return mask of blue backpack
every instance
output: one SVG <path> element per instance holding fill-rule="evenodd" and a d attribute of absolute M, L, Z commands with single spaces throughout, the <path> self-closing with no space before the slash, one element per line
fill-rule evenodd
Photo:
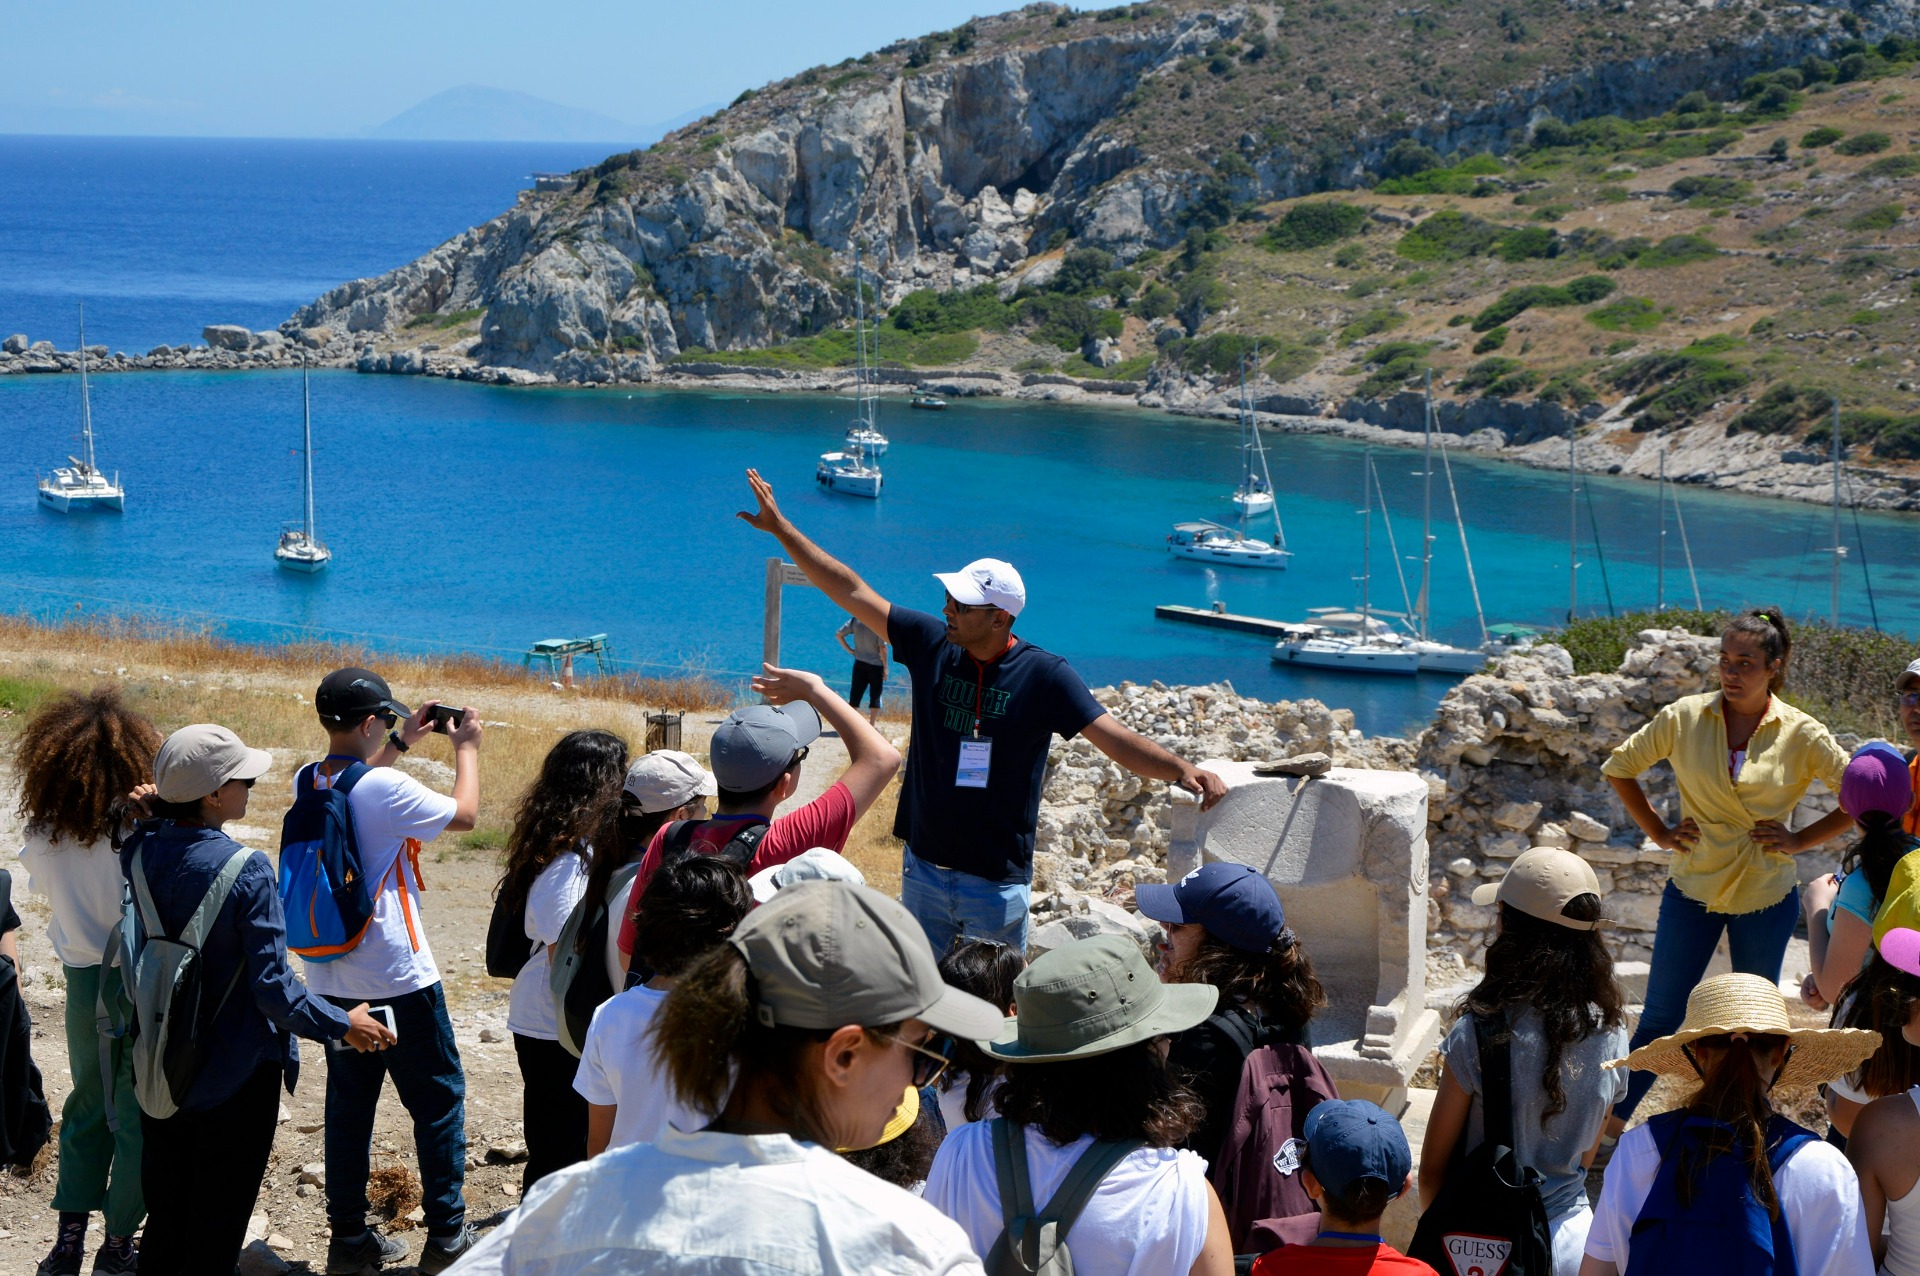
<path fill-rule="evenodd" d="M 1725 1124 L 1681 1110 L 1658 1115 L 1647 1122 L 1661 1155 L 1660 1169 L 1633 1225 L 1626 1276 L 1651 1276 L 1679 1272 L 1711 1272 L 1718 1276 L 1798 1276 L 1793 1246 L 1782 1211 L 1771 1217 L 1753 1194 L 1743 1151 Z M 1806 1144 L 1818 1141 L 1817 1135 L 1776 1114 L 1768 1127 L 1768 1164 L 1776 1180 L 1784 1164 Z M 1734 1145 L 1713 1158 L 1703 1174 L 1698 1172 L 1709 1132 Z M 1696 1175 L 1691 1203 L 1683 1208 L 1678 1193 L 1682 1173 Z"/>
<path fill-rule="evenodd" d="M 362 760 L 339 758 L 350 763 L 323 788 L 315 783 L 320 763 L 303 767 L 296 777 L 296 798 L 283 820 L 279 870 L 279 890 L 286 922 L 288 950 L 310 962 L 334 961 L 358 946 L 373 918 L 377 890 L 364 874 L 350 815 L 348 797 L 355 784 L 371 769 Z"/>

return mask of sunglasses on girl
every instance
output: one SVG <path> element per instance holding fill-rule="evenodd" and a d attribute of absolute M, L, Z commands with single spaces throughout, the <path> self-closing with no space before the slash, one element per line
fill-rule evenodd
<path fill-rule="evenodd" d="M 896 1035 L 882 1033 L 877 1035 L 881 1039 L 903 1046 L 914 1054 L 911 1084 L 915 1089 L 922 1089 L 935 1083 L 944 1074 L 951 1061 L 944 1055 L 928 1048 L 929 1044 L 945 1044 L 945 1038 L 929 1036 L 923 1044 L 916 1044 Z"/>

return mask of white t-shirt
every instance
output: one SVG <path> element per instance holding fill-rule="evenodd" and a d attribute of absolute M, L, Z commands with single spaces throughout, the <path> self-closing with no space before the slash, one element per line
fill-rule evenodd
<path fill-rule="evenodd" d="M 653 1143 L 632 1144 L 541 1179 L 516 1211 L 450 1270 L 463 1276 L 620 1276 L 641 1272 L 663 1276 L 985 1276 L 961 1229 L 929 1205 L 815 1145 L 799 1143 L 787 1135 L 746 1136 L 667 1130 Z"/>
<path fill-rule="evenodd" d="M 323 995 L 372 1001 L 425 989 L 441 980 L 420 911 L 418 878 L 403 849 L 408 838 L 425 843 L 439 836 L 458 809 L 452 796 L 439 794 L 397 769 L 373 766 L 354 786 L 347 797 L 357 846 L 366 876 L 380 884 L 373 919 L 360 943 L 347 954 L 327 962 L 305 961 L 303 975 L 309 990 Z"/>
<path fill-rule="evenodd" d="M 511 992 L 507 1025 L 515 1035 L 542 1040 L 558 1041 L 557 1017 L 549 984 L 550 958 L 547 948 L 558 940 L 560 932 L 585 894 L 591 862 L 583 854 L 562 853 L 543 870 L 530 888 L 524 911 L 524 933 L 535 945 L 533 953 L 515 977 Z"/>
<path fill-rule="evenodd" d="M 50 906 L 48 937 L 61 963 L 72 968 L 98 967 L 110 934 L 119 919 L 125 879 L 121 871 L 120 859 L 107 838 L 86 847 L 55 841 L 38 827 L 28 827 L 19 857 L 27 877 L 27 889 L 48 899 Z"/>
<path fill-rule="evenodd" d="M 685 1133 L 705 1127 L 707 1118 L 675 1100 L 647 1033 L 655 1015 L 668 993 L 643 986 L 620 993 L 595 1009 L 573 1086 L 591 1104 L 617 1107 L 609 1148 L 654 1141 L 668 1124 Z"/>
<path fill-rule="evenodd" d="M 1874 1270 L 1857 1176 L 1844 1155 L 1830 1144 L 1818 1140 L 1802 1146 L 1782 1167 L 1774 1179 L 1800 1276 L 1871 1276 Z M 1606 1170 L 1603 1188 L 1586 1244 L 1586 1256 L 1614 1264 L 1621 1273 L 1628 1269 L 1631 1231 L 1657 1176 L 1661 1158 L 1650 1127 L 1643 1124 L 1624 1133 Z"/>
<path fill-rule="evenodd" d="M 1206 1162 L 1194 1153 L 1175 1149 L 1140 1148 L 1118 1163 L 1100 1183 L 1067 1238 L 1077 1271 L 1109 1276 L 1166 1276 L 1189 1271 L 1205 1244 L 1209 1213 Z M 1004 1229 L 993 1151 L 993 1121 L 980 1121 L 951 1132 L 938 1151 L 923 1193 L 925 1201 L 959 1223 L 978 1254 L 988 1254 Z M 1045 1205 L 1063 1182 L 1074 1163 L 1093 1142 L 1091 1135 L 1059 1147 L 1031 1126 L 1024 1129 L 1031 1187 L 1037 1207 Z"/>

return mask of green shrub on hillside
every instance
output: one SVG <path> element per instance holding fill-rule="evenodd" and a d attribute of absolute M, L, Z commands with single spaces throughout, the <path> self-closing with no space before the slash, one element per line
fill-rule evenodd
<path fill-rule="evenodd" d="M 1605 331 L 1621 331 L 1644 332 L 1658 327 L 1662 319 L 1661 312 L 1655 303 L 1647 298 L 1629 296 L 1589 312 L 1586 317 L 1588 322 Z"/>
<path fill-rule="evenodd" d="M 1395 142 L 1388 150 L 1382 162 L 1381 174 L 1386 180 L 1408 178 L 1443 167 L 1441 157 L 1430 148 L 1410 138 L 1402 138 Z"/>
<path fill-rule="evenodd" d="M 1431 169 L 1411 176 L 1391 177 L 1377 184 L 1374 188 L 1378 193 L 1400 195 L 1435 194 L 1469 195 L 1476 193 L 1476 187 L 1485 184 L 1483 179 L 1505 173 L 1505 165 L 1493 155 L 1482 153 L 1447 167 Z"/>
<path fill-rule="evenodd" d="M 1558 256 L 1560 245 L 1558 232 L 1549 227 L 1519 227 L 1507 231 L 1495 242 L 1494 253 L 1505 261 L 1513 262 Z"/>
<path fill-rule="evenodd" d="M 1728 435 L 1751 432 L 1769 435 L 1796 434 L 1831 411 L 1833 400 L 1828 392 L 1783 382 L 1772 387 L 1756 401 L 1730 421 L 1727 430 Z"/>
<path fill-rule="evenodd" d="M 1575 304 L 1588 304 L 1605 299 L 1613 293 L 1616 286 L 1614 282 L 1604 276 L 1586 275 L 1575 278 L 1564 285 L 1564 289 Z"/>
<path fill-rule="evenodd" d="M 1751 182 L 1718 175 L 1696 175 L 1684 177 L 1673 182 L 1669 189 L 1669 195 L 1697 207 L 1723 206 L 1752 192 Z"/>
<path fill-rule="evenodd" d="M 1903 178 L 1920 173 L 1920 154 L 1905 154 L 1886 156 L 1874 161 L 1861 170 L 1863 176 L 1871 178 Z"/>
<path fill-rule="evenodd" d="M 1737 338 L 1714 337 L 1695 342 L 1679 350 L 1646 355 L 1630 361 L 1612 371 L 1606 378 L 1613 387 L 1637 393 L 1624 410 L 1637 415 L 1633 427 L 1636 432 L 1665 429 L 1684 423 L 1740 390 L 1752 380 L 1751 374 L 1719 357 L 1740 344 Z"/>
<path fill-rule="evenodd" d="M 1524 366 L 1518 359 L 1495 355 L 1472 365 L 1455 386 L 1462 394 L 1481 393 L 1489 397 L 1508 397 L 1528 391 L 1539 384 L 1541 374 Z"/>
<path fill-rule="evenodd" d="M 1856 134 L 1838 142 L 1833 147 L 1834 153 L 1851 156 L 1858 156 L 1878 153 L 1889 149 L 1893 141 L 1887 133 L 1876 131 L 1869 131 Z"/>
<path fill-rule="evenodd" d="M 1677 266 L 1718 257 L 1719 249 L 1709 240 L 1697 234 L 1677 234 L 1663 239 L 1653 246 L 1642 251 L 1631 261 L 1634 266 L 1645 269 L 1653 269 Z"/>
<path fill-rule="evenodd" d="M 1251 359 L 1261 339 L 1239 333 L 1216 333 L 1199 339 L 1177 339 L 1163 348 L 1163 356 L 1189 371 L 1210 373 L 1217 376 L 1233 375 L 1239 372 L 1243 358 Z"/>
<path fill-rule="evenodd" d="M 1529 285 L 1507 290 L 1473 320 L 1472 327 L 1475 332 L 1485 332 L 1502 325 L 1532 307 L 1562 307 L 1598 301 L 1610 294 L 1615 285 L 1603 276 L 1582 276 L 1563 286 Z"/>
<path fill-rule="evenodd" d="M 1293 381 L 1311 371 L 1320 362 L 1321 354 L 1310 345 L 1295 340 L 1281 339 L 1274 342 L 1264 367 L 1266 374 L 1277 382 Z M 1269 348 L 1263 345 L 1261 354 L 1266 355 Z"/>
<path fill-rule="evenodd" d="M 1842 130 L 1829 126 L 1822 125 L 1814 128 L 1803 134 L 1799 143 L 1802 148 L 1815 149 L 1833 144 L 1845 136 Z"/>
<path fill-rule="evenodd" d="M 1397 254 L 1410 260 L 1434 262 L 1452 262 L 1489 253 L 1503 234 L 1501 227 L 1477 217 L 1452 210 L 1442 210 L 1429 216 L 1403 235 L 1396 245 Z"/>
<path fill-rule="evenodd" d="M 1024 297 L 1013 307 L 1018 321 L 1031 326 L 1033 339 L 1070 351 L 1077 350 L 1090 338 L 1101 336 L 1118 337 L 1124 328 L 1124 317 L 1117 311 L 1093 307 L 1080 298 L 1050 292 Z"/>
<path fill-rule="evenodd" d="M 1367 220 L 1367 209 L 1336 201 L 1317 201 L 1294 206 L 1277 222 L 1271 225 L 1258 241 L 1261 246 L 1275 252 L 1294 251 L 1321 247 L 1360 233 Z"/>
<path fill-rule="evenodd" d="M 1595 401 L 1596 397 L 1592 388 L 1573 371 L 1563 371 L 1550 378 L 1540 388 L 1537 396 L 1540 400 L 1559 402 L 1571 407 L 1578 407 Z"/>
<path fill-rule="evenodd" d="M 1389 306 L 1364 312 L 1340 330 L 1339 337 L 1342 345 L 1350 345 L 1361 339 L 1388 331 L 1403 324 L 1408 317 L 1402 312 Z"/>
<path fill-rule="evenodd" d="M 1505 326 L 1496 326 L 1485 333 L 1472 347 L 1472 353 L 1479 355 L 1500 349 L 1505 345 L 1509 335 L 1509 329 Z"/>
<path fill-rule="evenodd" d="M 1178 293 L 1172 288 L 1162 283 L 1156 282 L 1147 286 L 1140 294 L 1134 304 L 1134 312 L 1141 318 L 1150 320 L 1171 315 L 1178 306 Z"/>
<path fill-rule="evenodd" d="M 978 329 L 1005 331 L 1012 323 L 1012 308 L 999 300 L 994 284 L 983 284 L 967 290 L 942 292 L 926 289 L 911 292 L 895 305 L 887 323 L 901 331 L 920 334 L 955 333 Z"/>
<path fill-rule="evenodd" d="M 1901 221 L 1904 211 L 1903 206 L 1897 203 L 1887 203 L 1868 210 L 1856 216 L 1847 223 L 1849 229 L 1859 231 L 1874 231 L 1890 229 Z"/>

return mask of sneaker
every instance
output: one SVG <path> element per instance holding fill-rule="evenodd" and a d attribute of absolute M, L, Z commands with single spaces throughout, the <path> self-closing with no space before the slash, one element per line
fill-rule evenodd
<path fill-rule="evenodd" d="M 130 1248 L 122 1252 L 103 1246 L 96 1254 L 92 1271 L 95 1276 L 135 1276 L 138 1272 L 138 1250 Z"/>
<path fill-rule="evenodd" d="M 326 1264 L 326 1276 L 360 1276 L 364 1273 L 377 1270 L 384 1264 L 405 1258 L 408 1246 L 369 1228 L 359 1238 L 348 1241 L 336 1236 L 329 1240 Z"/>
<path fill-rule="evenodd" d="M 473 1248 L 476 1238 L 471 1228 L 463 1224 L 461 1231 L 452 1237 L 429 1237 L 417 1264 L 417 1271 L 425 1276 L 436 1276 L 450 1267 Z"/>
<path fill-rule="evenodd" d="M 56 1249 L 38 1264 L 35 1270 L 36 1276 L 79 1276 L 84 1258 L 84 1251 L 78 1249 L 67 1251 Z"/>

